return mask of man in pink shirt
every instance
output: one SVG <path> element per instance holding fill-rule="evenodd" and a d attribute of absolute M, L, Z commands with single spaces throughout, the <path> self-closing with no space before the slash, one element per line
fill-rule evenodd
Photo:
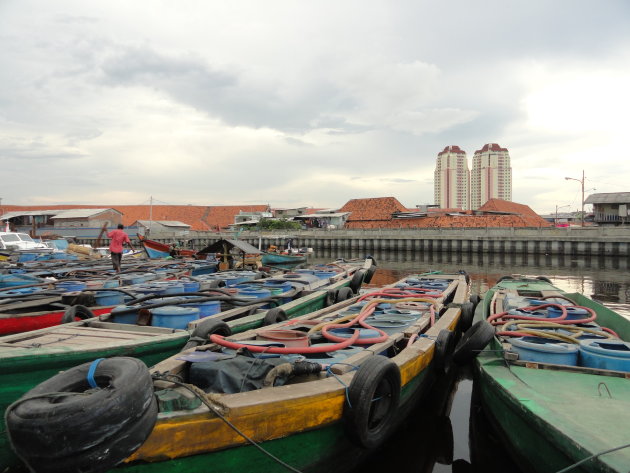
<path fill-rule="evenodd" d="M 122 224 L 118 224 L 117 229 L 107 233 L 107 237 L 111 239 L 109 248 L 114 269 L 117 273 L 121 271 L 121 262 L 123 250 L 123 244 L 126 242 L 133 251 L 133 247 L 127 234 L 123 231 L 124 227 Z"/>

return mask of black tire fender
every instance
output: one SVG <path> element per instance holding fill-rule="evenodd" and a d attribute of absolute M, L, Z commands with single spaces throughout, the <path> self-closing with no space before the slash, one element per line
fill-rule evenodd
<path fill-rule="evenodd" d="M 454 333 L 446 329 L 441 329 L 435 341 L 435 349 L 432 363 L 437 374 L 445 374 L 447 370 L 449 359 L 453 350 L 454 342 Z"/>
<path fill-rule="evenodd" d="M 210 335 L 215 334 L 221 335 L 226 337 L 232 334 L 231 329 L 226 322 L 222 320 L 212 319 L 208 319 L 200 322 L 195 328 L 187 343 L 182 349 L 182 351 L 198 346 L 206 344 L 210 342 L 209 337 Z"/>
<path fill-rule="evenodd" d="M 337 303 L 345 301 L 353 297 L 354 297 L 354 293 L 350 287 L 341 287 L 336 291 L 335 296 L 335 303 Z"/>
<path fill-rule="evenodd" d="M 271 325 L 285 321 L 289 318 L 286 313 L 282 308 L 275 308 L 269 309 L 263 319 L 262 324 L 264 326 Z"/>
<path fill-rule="evenodd" d="M 148 369 L 144 363 L 136 358 L 115 357 L 82 364 L 62 372 L 33 388 L 8 408 L 6 413 L 7 431 L 14 449 L 18 455 L 36 471 L 48 472 L 69 471 L 79 471 L 76 461 L 87 462 L 88 468 L 80 471 L 105 471 L 119 463 L 140 447 L 151 431 L 157 418 L 157 406 L 153 391 L 153 383 Z M 93 370 L 92 378 L 101 389 L 93 389 L 87 378 Z M 100 454 L 105 464 L 100 461 L 90 466 L 89 461 L 94 462 Z M 60 470 L 58 461 L 67 462 L 66 468 Z M 68 393 L 67 396 L 53 396 L 49 393 Z"/>
<path fill-rule="evenodd" d="M 337 290 L 333 289 L 328 289 L 326 293 L 325 303 L 325 307 L 328 307 L 335 304 L 336 300 L 336 296 Z"/>
<path fill-rule="evenodd" d="M 75 305 L 68 307 L 63 315 L 60 323 L 63 324 L 73 322 L 78 318 L 84 320 L 96 317 L 92 311 L 86 307 L 82 305 Z"/>
<path fill-rule="evenodd" d="M 365 277 L 366 271 L 365 269 L 358 269 L 353 275 L 351 281 L 349 285 L 350 288 L 354 294 L 358 294 Z"/>
<path fill-rule="evenodd" d="M 553 284 L 552 281 L 548 278 L 544 276 L 539 276 L 535 279 L 546 282 L 550 284 Z"/>
<path fill-rule="evenodd" d="M 498 283 L 505 280 L 511 280 L 515 279 L 511 276 L 507 275 L 506 276 L 502 276 L 502 277 L 498 279 L 497 283 Z"/>
<path fill-rule="evenodd" d="M 471 302 L 466 302 L 461 305 L 461 312 L 459 321 L 458 325 L 458 329 L 462 332 L 466 331 L 471 327 L 474 315 L 474 311 L 475 305 Z"/>
<path fill-rule="evenodd" d="M 348 390 L 348 403 L 344 409 L 343 417 L 346 430 L 351 439 L 358 445 L 369 449 L 377 447 L 388 437 L 394 425 L 394 418 L 397 410 L 400 397 L 401 377 L 397 365 L 387 358 L 380 355 L 374 355 L 365 360 L 359 367 L 353 377 Z"/>
<path fill-rule="evenodd" d="M 75 453 L 70 456 L 60 458 L 56 457 L 41 456 L 36 454 L 31 455 L 25 462 L 35 471 L 45 473 L 64 473 L 68 472 L 99 473 L 113 469 L 142 445 L 152 430 L 158 416 L 158 400 L 154 397 L 147 411 L 123 432 L 119 432 L 116 436 L 103 443 L 84 451 Z"/>
<path fill-rule="evenodd" d="M 493 326 L 485 320 L 480 320 L 471 326 L 464 334 L 455 348 L 453 355 L 453 360 L 457 365 L 462 365 L 476 357 L 483 348 L 491 341 L 494 336 L 495 331 Z"/>
<path fill-rule="evenodd" d="M 377 269 L 375 265 L 371 265 L 366 271 L 363 281 L 365 284 L 369 284 L 371 281 Z"/>

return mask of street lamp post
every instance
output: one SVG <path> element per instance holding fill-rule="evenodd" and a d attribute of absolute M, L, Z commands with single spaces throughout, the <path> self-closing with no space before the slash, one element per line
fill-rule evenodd
<path fill-rule="evenodd" d="M 574 180 L 581 183 L 581 226 L 584 227 L 584 184 L 585 178 L 584 171 L 583 169 L 582 176 L 582 180 L 578 179 L 569 177 L 565 177 L 565 180 Z"/>

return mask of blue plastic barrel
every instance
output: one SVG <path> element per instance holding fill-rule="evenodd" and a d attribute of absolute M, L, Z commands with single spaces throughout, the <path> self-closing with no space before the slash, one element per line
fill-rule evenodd
<path fill-rule="evenodd" d="M 96 291 L 94 296 L 96 305 L 101 306 L 107 306 L 118 305 L 123 304 L 124 300 L 124 295 L 122 292 L 114 291 Z"/>
<path fill-rule="evenodd" d="M 130 308 L 130 306 L 124 305 L 120 305 L 111 310 L 111 315 L 112 321 L 116 323 L 129 324 L 135 325 L 137 318 L 137 311 L 135 311 L 123 314 L 119 313 L 122 311 Z"/>
<path fill-rule="evenodd" d="M 586 339 L 580 341 L 579 351 L 580 365 L 586 367 L 627 372 L 630 372 L 630 343 L 621 340 L 611 339 L 604 340 L 596 339 Z"/>
<path fill-rule="evenodd" d="M 219 313 L 221 309 L 220 301 L 207 301 L 203 302 L 195 302 L 191 303 L 181 304 L 181 306 L 186 307 L 191 307 L 199 309 L 199 318 L 205 317 Z"/>
<path fill-rule="evenodd" d="M 200 309 L 192 307 L 169 306 L 162 307 L 151 309 L 152 315 L 152 326 L 161 327 L 165 327 L 175 329 L 187 329 L 188 323 L 199 318 Z"/>
<path fill-rule="evenodd" d="M 183 282 L 184 292 L 196 292 L 200 290 L 200 283 L 196 281 L 187 281 L 185 280 L 181 282 Z"/>
<path fill-rule="evenodd" d="M 512 350 L 519 354 L 519 360 L 573 366 L 577 366 L 578 353 L 578 349 L 577 345 L 545 338 L 531 336 L 533 337 L 527 337 L 511 338 Z"/>
<path fill-rule="evenodd" d="M 314 274 L 316 276 L 320 279 L 329 279 L 337 275 L 337 273 L 332 271 L 315 271 Z"/>

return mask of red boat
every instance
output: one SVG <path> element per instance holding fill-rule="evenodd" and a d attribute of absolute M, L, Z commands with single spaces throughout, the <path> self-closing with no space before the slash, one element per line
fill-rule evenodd
<path fill-rule="evenodd" d="M 137 236 L 144 249 L 147 256 L 151 259 L 165 258 L 169 256 L 174 257 L 183 257 L 194 258 L 197 252 L 194 250 L 177 248 L 175 245 L 170 245 L 152 240 L 148 239 L 142 235 L 137 234 Z"/>

